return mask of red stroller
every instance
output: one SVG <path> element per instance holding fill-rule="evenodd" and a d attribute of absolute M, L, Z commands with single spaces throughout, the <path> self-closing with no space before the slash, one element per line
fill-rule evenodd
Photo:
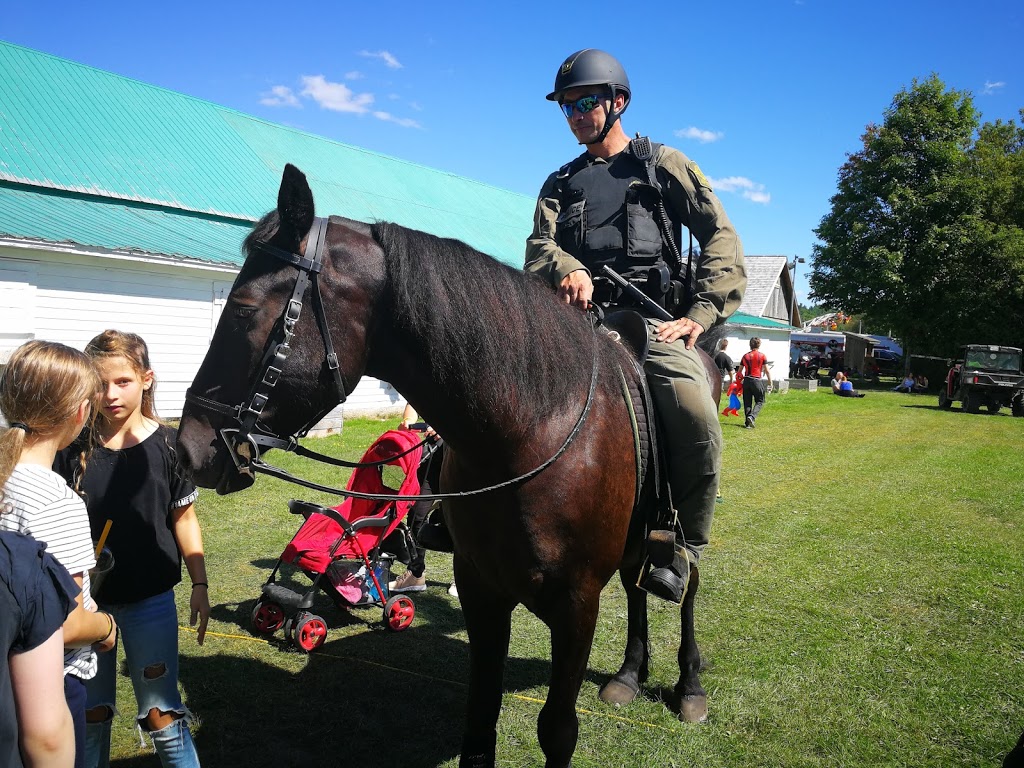
<path fill-rule="evenodd" d="M 254 632 L 268 636 L 283 626 L 285 636 L 304 652 L 314 651 L 325 642 L 327 627 L 324 619 L 310 611 L 317 589 L 322 588 L 339 607 L 382 605 L 385 625 L 395 632 L 410 627 L 415 614 L 414 602 L 405 594 L 388 595 L 393 555 L 383 552 L 381 545 L 387 536 L 401 527 L 402 534 L 406 531 L 403 521 L 413 502 L 347 498 L 333 509 L 297 500 L 289 501 L 289 510 L 304 517 L 305 521 L 288 544 L 265 584 L 252 612 L 251 621 Z M 361 493 L 414 495 L 420 491 L 417 472 L 423 452 L 420 434 L 409 431 L 387 431 L 363 454 L 362 463 L 385 462 L 377 466 L 361 466 L 354 470 L 346 488 Z M 312 579 L 312 586 L 302 594 L 275 582 L 282 565 L 287 563 L 302 570 Z M 384 469 L 390 466 L 398 467 L 405 478 L 397 490 L 385 485 Z"/>

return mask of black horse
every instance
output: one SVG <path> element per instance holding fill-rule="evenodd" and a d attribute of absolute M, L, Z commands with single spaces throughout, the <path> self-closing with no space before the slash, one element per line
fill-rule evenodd
<path fill-rule="evenodd" d="M 521 602 L 550 628 L 551 674 L 548 698 L 539 715 L 538 738 L 548 766 L 569 766 L 579 733 L 575 706 L 593 640 L 601 590 L 618 569 L 628 596 L 628 637 L 623 666 L 601 690 L 603 700 L 624 705 L 636 695 L 648 671 L 646 593 L 635 587 L 644 555 L 645 518 L 633 512 L 638 498 L 636 454 L 627 390 L 641 377 L 626 348 L 592 326 L 584 313 L 560 303 L 538 279 L 505 266 L 463 244 L 386 223 L 368 225 L 332 216 L 324 234 L 315 226 L 313 197 L 303 174 L 286 165 L 276 207 L 259 222 L 245 242 L 247 258 L 235 282 L 182 417 L 178 443 L 180 460 L 198 484 L 228 493 L 250 485 L 254 478 L 237 468 L 251 452 L 247 445 L 228 447 L 238 425 L 290 436 L 336 404 L 366 374 L 392 383 L 445 439 L 447 449 L 440 482 L 443 493 L 468 491 L 513 480 L 557 457 L 542 471 L 483 495 L 450 498 L 443 510 L 455 544 L 454 569 L 470 641 L 470 686 L 460 766 L 493 766 L 512 609 Z M 695 568 L 683 606 L 678 694 L 681 720 L 700 721 L 706 717 L 706 696 L 698 677 L 700 658 L 694 635 L 694 597 L 700 582 Z M 308 237 L 322 243 L 323 262 L 302 257 Z M 271 343 L 275 338 L 289 341 L 286 365 Z M 717 372 L 709 357 L 705 365 L 717 388 Z M 257 407 L 226 407 L 244 401 Z"/>

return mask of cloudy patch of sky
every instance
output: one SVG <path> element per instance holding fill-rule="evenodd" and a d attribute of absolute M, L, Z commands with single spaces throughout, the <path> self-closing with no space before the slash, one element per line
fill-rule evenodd
<path fill-rule="evenodd" d="M 718 141 L 724 137 L 724 133 L 699 128 L 694 126 L 683 129 L 675 130 L 674 135 L 681 138 L 695 140 L 701 143 L 710 143 Z"/>
<path fill-rule="evenodd" d="M 398 61 L 396 57 L 389 52 L 384 50 L 373 52 L 365 50 L 359 52 L 359 55 L 363 57 L 379 59 L 384 62 L 386 66 L 392 69 L 400 69 L 404 66 Z"/>
<path fill-rule="evenodd" d="M 303 107 L 299 96 L 313 101 L 323 109 L 336 112 L 363 115 L 368 114 L 377 119 L 410 128 L 423 128 L 419 122 L 411 118 L 399 117 L 388 111 L 372 109 L 376 98 L 369 92 L 358 93 L 344 83 L 331 81 L 322 75 L 305 75 L 300 78 L 303 87 L 298 95 L 289 87 L 284 85 L 276 85 L 260 96 L 260 103 L 266 106 L 299 108 Z M 410 108 L 421 112 L 419 105 L 413 104 Z M 352 80 L 359 77 L 350 77 L 353 73 L 348 73 L 345 78 Z M 396 98 L 393 94 L 389 98 Z"/>
<path fill-rule="evenodd" d="M 765 185 L 741 176 L 733 176 L 720 179 L 709 179 L 712 186 L 716 191 L 735 193 L 753 202 L 766 205 L 770 203 L 771 195 L 766 189 Z"/>

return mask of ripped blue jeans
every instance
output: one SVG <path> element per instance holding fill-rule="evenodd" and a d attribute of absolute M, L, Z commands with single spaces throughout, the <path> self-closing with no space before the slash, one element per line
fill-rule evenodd
<path fill-rule="evenodd" d="M 178 621 L 173 589 L 159 595 L 126 605 L 104 605 L 100 607 L 113 615 L 119 628 L 119 643 L 123 643 L 127 663 L 137 703 L 137 722 L 144 730 L 144 722 L 151 709 L 182 715 L 172 723 L 158 731 L 148 731 L 163 767 L 198 768 L 199 761 L 189 728 L 192 716 L 182 702 L 178 687 Z M 87 709 L 105 706 L 115 713 L 116 681 L 116 648 L 110 652 L 98 654 L 98 673 L 86 683 Z M 111 721 L 100 723 L 88 723 L 86 729 L 86 768 L 109 768 Z"/>

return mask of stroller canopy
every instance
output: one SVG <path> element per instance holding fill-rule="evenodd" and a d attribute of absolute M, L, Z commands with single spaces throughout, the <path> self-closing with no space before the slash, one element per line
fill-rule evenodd
<path fill-rule="evenodd" d="M 375 547 L 402 522 L 414 502 L 364 499 L 349 497 L 333 508 L 350 523 L 368 517 L 382 517 L 394 510 L 394 514 L 386 526 L 364 528 L 347 537 L 338 522 L 322 514 L 313 514 L 305 521 L 283 552 L 282 559 L 318 573 L 323 573 L 335 558 L 360 558 Z M 377 439 L 363 455 L 361 463 L 387 461 L 387 465 L 358 467 L 353 472 L 345 488 L 359 493 L 414 495 L 421 490 L 417 472 L 422 457 L 421 432 L 390 430 Z M 383 478 L 383 466 L 397 466 L 403 471 L 404 479 L 397 489 L 386 485 Z M 331 551 L 341 537 L 345 537 L 332 556 Z"/>

